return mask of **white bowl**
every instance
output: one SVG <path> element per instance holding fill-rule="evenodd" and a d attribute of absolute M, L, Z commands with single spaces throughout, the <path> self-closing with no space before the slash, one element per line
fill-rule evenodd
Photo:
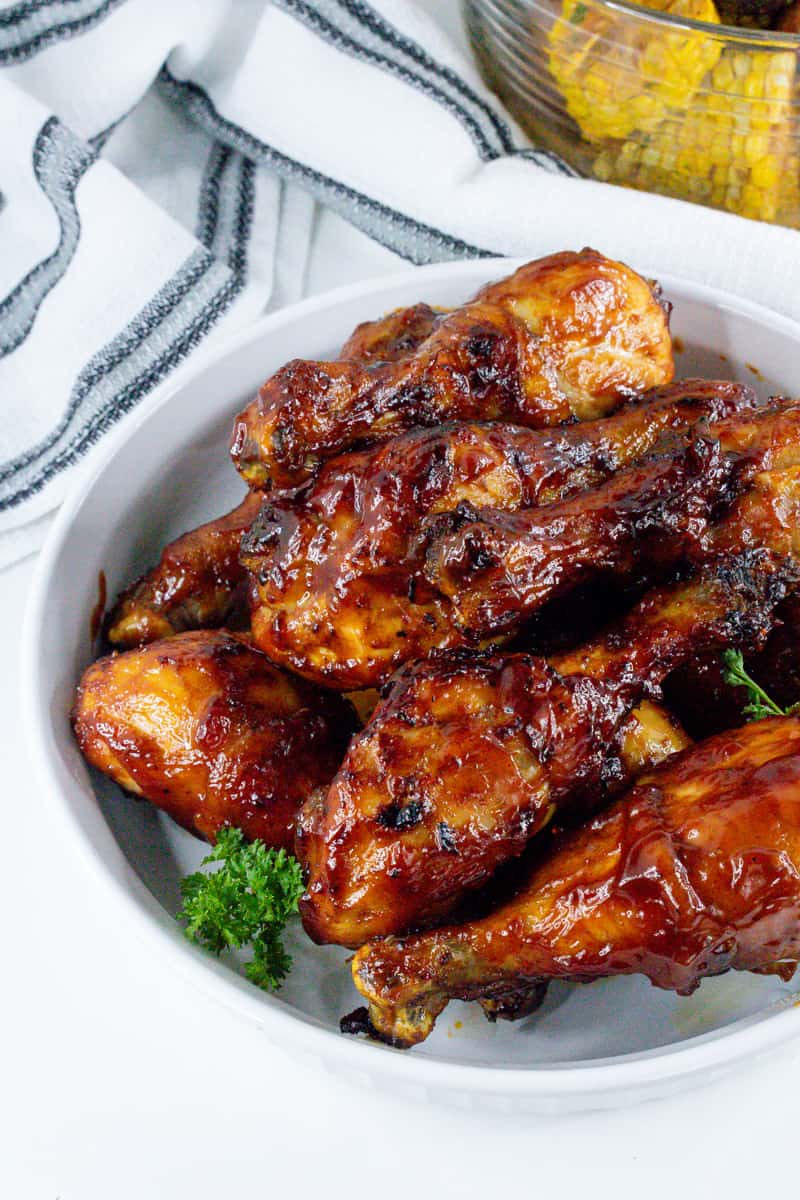
<path fill-rule="evenodd" d="M 513 261 L 482 261 L 434 266 L 337 291 L 282 311 L 236 336 L 160 390 L 113 445 L 89 484 L 62 509 L 40 558 L 28 610 L 24 640 L 25 711 L 33 758 L 67 828 L 67 839 L 83 856 L 88 886 L 104 890 L 122 936 L 137 936 L 144 969 L 160 970 L 154 950 L 183 973 L 187 987 L 201 987 L 266 1035 L 358 1080 L 416 1096 L 432 1095 L 458 1105 L 549 1112 L 602 1107 L 664 1094 L 704 1080 L 800 1032 L 800 992 L 775 978 L 734 974 L 705 982 L 692 998 L 680 999 L 637 978 L 602 981 L 586 987 L 554 986 L 540 1014 L 516 1024 L 489 1025 L 476 1006 L 452 1004 L 425 1045 L 404 1053 L 339 1034 L 338 1019 L 359 1003 L 341 950 L 311 946 L 297 926 L 290 935 L 296 965 L 279 996 L 265 996 L 235 971 L 187 943 L 176 921 L 179 877 L 197 864 L 205 848 L 148 805 L 126 798 L 108 781 L 87 769 L 72 738 L 68 716 L 74 685 L 92 655 L 89 625 L 102 569 L 112 596 L 155 558 L 165 540 L 234 504 L 242 490 L 225 451 L 232 417 L 268 375 L 291 357 L 331 356 L 358 322 L 420 299 L 442 306 L 462 301 L 479 286 L 514 269 Z M 739 378 L 767 393 L 796 393 L 800 327 L 751 304 L 677 279 L 663 278 L 665 292 L 675 305 L 672 328 L 682 344 L 678 373 Z"/>

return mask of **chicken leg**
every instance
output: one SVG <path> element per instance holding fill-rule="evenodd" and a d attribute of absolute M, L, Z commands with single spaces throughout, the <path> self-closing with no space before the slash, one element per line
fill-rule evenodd
<path fill-rule="evenodd" d="M 424 1039 L 450 998 L 476 999 L 557 978 L 583 982 L 614 975 L 643 974 L 656 986 L 689 995 L 704 977 L 734 970 L 776 972 L 789 979 L 800 957 L 800 719 L 774 718 L 714 737 L 674 757 L 641 778 L 626 795 L 584 827 L 564 837 L 536 868 L 514 897 L 484 919 L 412 937 L 375 942 L 358 951 L 352 966 L 355 984 L 369 1002 L 369 1020 L 378 1037 L 406 1048 Z"/>
<path fill-rule="evenodd" d="M 739 413 L 718 423 L 709 431 L 710 443 L 695 443 L 704 456 L 705 469 L 699 466 L 691 483 L 687 458 L 674 457 L 675 471 L 685 473 L 685 481 L 672 476 L 667 461 L 646 463 L 619 473 L 606 484 L 558 504 L 511 513 L 477 512 L 469 505 L 429 519 L 425 575 L 454 605 L 460 624 L 475 636 L 515 628 L 550 599 L 601 572 L 630 573 L 635 566 L 703 555 L 709 516 L 723 508 L 725 499 L 762 472 L 791 466 L 800 461 L 800 405 L 777 399 L 769 411 Z M 712 465 L 712 444 L 723 457 L 718 465 Z M 703 496 L 702 487 L 707 471 L 711 490 Z M 657 475 L 664 479 L 664 495 L 658 494 Z"/>
<path fill-rule="evenodd" d="M 348 701 L 280 671 L 244 638 L 221 631 L 187 632 L 144 647 L 99 659 L 83 673 L 72 713 L 75 734 L 85 758 L 131 793 L 147 798 L 188 829 L 212 841 L 222 826 L 235 825 L 249 838 L 259 838 L 273 846 L 293 850 L 295 819 L 301 803 L 315 788 L 327 786 L 338 768 L 357 721 Z"/>
<path fill-rule="evenodd" d="M 550 426 L 574 419 L 592 419 L 612 411 L 626 399 L 671 381 L 674 369 L 667 314 L 650 285 L 632 270 L 591 250 L 553 255 L 522 267 L 509 278 L 484 288 L 473 301 L 444 315 L 411 355 L 387 362 L 358 361 L 350 357 L 331 362 L 291 361 L 264 384 L 257 398 L 236 418 L 231 445 L 233 461 L 251 487 L 290 487 L 304 482 L 323 461 L 364 440 L 376 443 L 416 426 L 432 426 L 447 420 L 504 420 L 534 427 Z"/>

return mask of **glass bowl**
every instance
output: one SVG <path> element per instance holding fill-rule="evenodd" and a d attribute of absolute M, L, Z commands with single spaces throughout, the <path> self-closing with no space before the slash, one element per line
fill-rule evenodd
<path fill-rule="evenodd" d="M 553 150 L 584 176 L 714 206 L 755 219 L 800 227 L 800 73 L 798 69 L 799 35 L 721 25 L 712 0 L 652 0 L 653 9 L 617 0 L 462 0 L 468 32 L 483 75 L 537 145 Z"/>

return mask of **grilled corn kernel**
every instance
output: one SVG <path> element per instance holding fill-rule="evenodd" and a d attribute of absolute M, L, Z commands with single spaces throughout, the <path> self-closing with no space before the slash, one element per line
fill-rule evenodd
<path fill-rule="evenodd" d="M 656 34 L 643 22 L 621 20 L 619 15 L 588 0 L 563 0 L 561 17 L 555 21 L 549 36 L 549 69 L 561 91 L 568 111 L 588 140 L 597 142 L 609 138 L 626 138 L 636 130 L 647 132 L 656 128 L 670 108 L 688 106 L 705 76 L 719 61 L 721 50 L 718 41 L 699 31 L 675 29 Z M 646 6 L 673 15 L 716 23 L 720 22 L 713 0 L 646 0 Z"/>
<path fill-rule="evenodd" d="M 549 35 L 549 68 L 562 93 L 567 110 L 578 125 L 585 140 L 598 146 L 592 170 L 597 178 L 700 201 L 764 220 L 786 219 L 795 224 L 800 198 L 800 166 L 796 149 L 795 92 L 796 55 L 790 52 L 758 52 L 746 47 L 723 48 L 715 35 L 698 30 L 668 30 L 654 34 L 650 25 L 620 18 L 591 0 L 562 0 L 562 10 Z M 719 18 L 712 0 L 641 0 L 645 7 L 718 25 Z"/>
<path fill-rule="evenodd" d="M 688 109 L 671 111 L 655 130 L 636 139 L 647 144 L 645 152 L 633 160 L 628 142 L 607 144 L 594 162 L 594 172 L 597 178 L 704 202 L 760 220 L 793 219 L 800 201 L 800 185 L 793 108 L 795 56 L 791 53 L 769 55 L 726 50 Z M 744 94 L 755 98 L 742 106 L 741 98 Z"/>

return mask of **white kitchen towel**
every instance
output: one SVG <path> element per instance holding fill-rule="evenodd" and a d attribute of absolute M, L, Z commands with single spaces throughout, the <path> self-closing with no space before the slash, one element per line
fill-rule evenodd
<path fill-rule="evenodd" d="M 53 509 L 86 467 L 89 449 L 207 340 L 301 294 L 316 203 L 325 205 L 396 254 L 415 263 L 494 254 L 530 254 L 590 244 L 655 274 L 668 271 L 726 288 L 800 319 L 800 238 L 790 231 L 577 178 L 552 156 L 533 150 L 479 81 L 474 67 L 433 18 L 410 0 L 26 0 L 0 4 L 0 547 L 0 566 L 38 547 Z"/>

